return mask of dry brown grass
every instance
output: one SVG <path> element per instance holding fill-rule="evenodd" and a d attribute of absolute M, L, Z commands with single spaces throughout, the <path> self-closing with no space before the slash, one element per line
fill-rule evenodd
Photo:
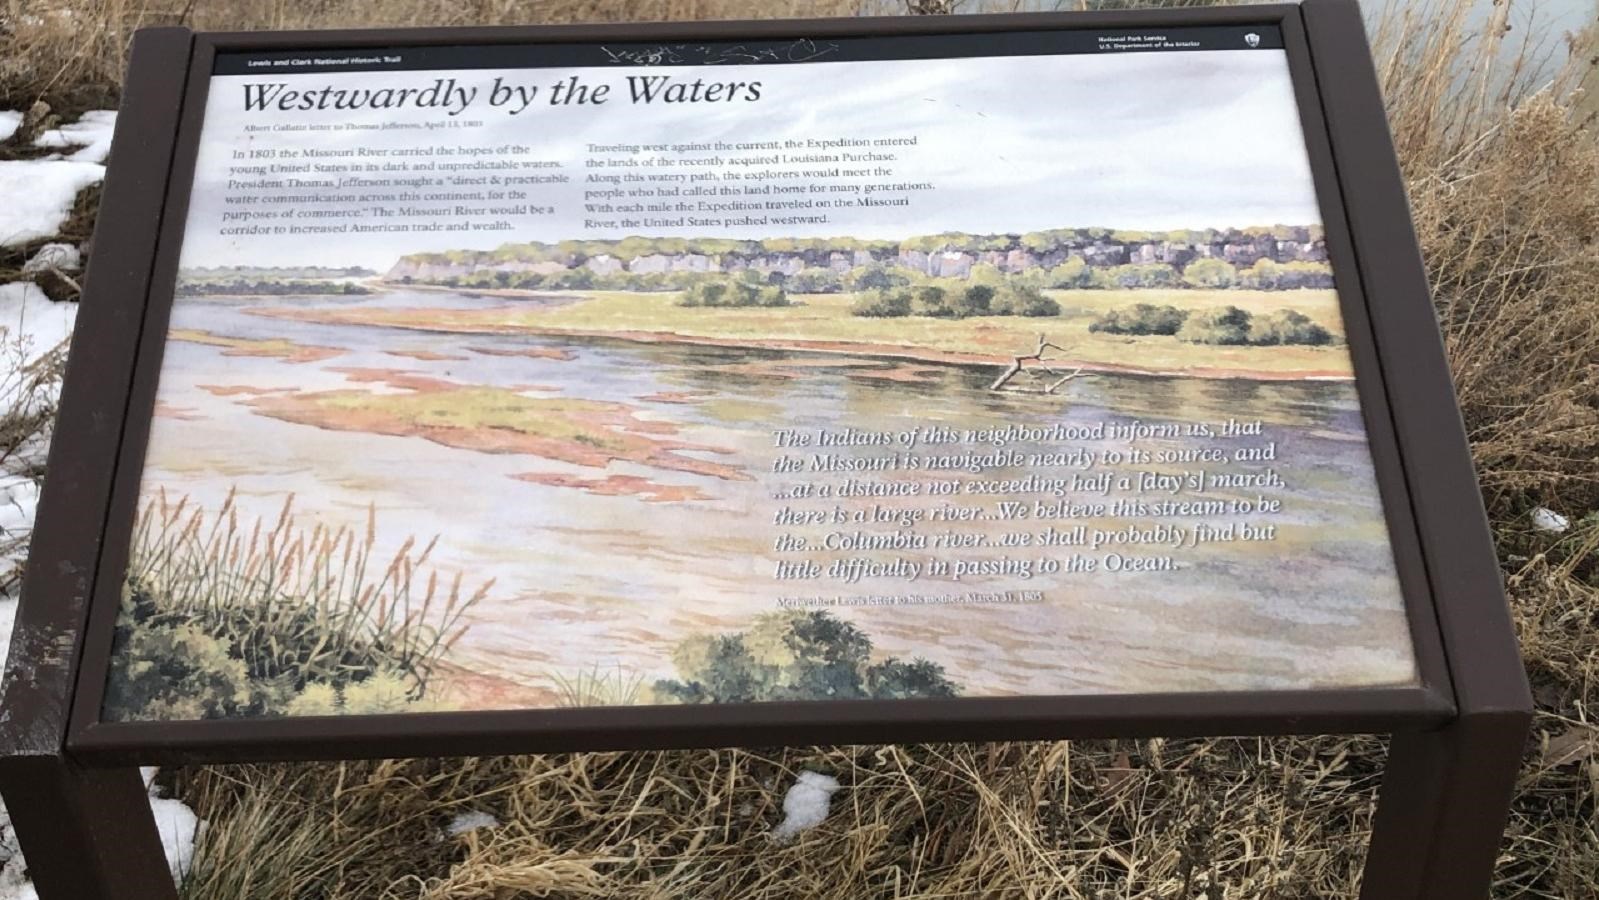
<path fill-rule="evenodd" d="M 1461 405 L 1507 578 L 1507 587 L 1539 710 L 1499 872 L 1498 897 L 1599 898 L 1599 594 L 1599 147 L 1576 86 L 1595 80 L 1593 33 L 1573 49 L 1572 62 L 1550 80 L 1538 81 L 1539 37 L 1502 29 L 1512 13 L 1508 3 L 1495 9 L 1496 20 L 1481 34 L 1466 28 L 1463 5 L 1440 2 L 1385 21 L 1378 43 L 1385 93 Z M 1569 532 L 1555 536 L 1532 528 L 1528 513 L 1539 505 L 1565 512 L 1575 523 Z"/>
<path fill-rule="evenodd" d="M 1320 738 L 1231 741 L 1104 742 L 570 755 L 473 760 L 205 768 L 171 773 L 173 787 L 212 822 L 186 893 L 189 898 L 723 898 L 853 897 L 1274 898 L 1347 897 L 1354 891 L 1383 754 L 1379 739 Z M 1531 61 L 1544 51 L 1517 35 L 1472 35 L 1457 5 L 1389 20 L 1379 52 L 1390 111 L 1540 711 L 1499 871 L 1496 897 L 1577 900 L 1599 896 L 1599 514 L 1599 171 L 1599 153 L 1566 88 L 1593 74 L 1574 68 L 1552 87 L 1533 83 Z M 848 13 L 855 4 L 705 0 L 578 0 L 525 4 L 494 0 L 199 0 L 189 6 L 101 0 L 0 0 L 11 4 L 12 52 L 0 55 L 0 97 L 82 104 L 113 93 L 128 32 L 143 21 L 230 27 L 597 20 Z M 766 841 L 795 772 L 809 767 L 843 782 L 826 824 L 785 848 Z M 439 831 L 454 813 L 470 809 L 493 813 L 504 825 L 446 840 Z M 1535 504 L 1559 509 L 1576 522 L 1563 536 L 1533 530 L 1526 515 Z M 71 8 L 94 24 L 16 25 L 21 11 Z"/>
<path fill-rule="evenodd" d="M 1593 295 L 1599 278 L 1599 148 L 1582 117 L 1571 116 L 1571 91 L 1591 69 L 1585 56 L 1546 85 L 1532 80 L 1529 65 L 1537 47 L 1523 43 L 1508 47 L 1514 31 L 1470 36 L 1461 20 L 1463 5 L 1443 6 L 1429 18 L 1423 13 L 1391 20 L 1380 37 L 1391 120 L 1413 202 L 1417 227 L 1428 261 L 1452 367 L 1488 501 L 1497 515 L 1522 513 L 1532 501 L 1584 510 L 1599 508 L 1599 318 Z M 1458 61 L 1470 62 L 1471 78 L 1461 79 Z M 1508 17 L 1508 3 L 1496 15 Z"/>
<path fill-rule="evenodd" d="M 1046 897 L 1085 898 L 1223 897 L 1283 897 L 1340 897 L 1352 892 L 1381 750 L 1377 741 L 1235 741 L 1014 744 L 586 754 L 476 760 L 366 763 L 324 767 L 235 767 L 185 773 L 177 789 L 216 824 L 185 894 L 193 898 L 317 897 L 452 900 L 511 897 L 704 898 Z M 787 847 L 773 844 L 766 834 L 780 817 L 783 793 L 803 768 L 831 774 L 843 784 L 827 823 Z M 468 810 L 491 813 L 504 825 L 453 838 L 440 834 L 452 816 Z"/>
<path fill-rule="evenodd" d="M 146 26 L 183 25 L 200 30 L 353 28 L 358 27 L 559 24 L 563 23 L 840 16 L 854 15 L 861 6 L 859 0 L 217 0 L 0 0 L 6 13 L 0 16 L 0 108 L 23 109 L 41 97 L 58 108 L 72 109 L 111 105 L 122 76 L 124 57 L 134 31 Z"/>
<path fill-rule="evenodd" d="M 40 448 L 47 445 L 56 412 L 55 389 L 62 377 L 67 349 L 64 344 L 57 348 L 35 348 L 26 337 L 10 333 L 6 327 L 0 325 L 0 477 L 29 479 L 36 485 L 42 484 L 44 469 Z M 17 597 L 24 571 L 31 530 L 0 529 L 0 597 Z"/>

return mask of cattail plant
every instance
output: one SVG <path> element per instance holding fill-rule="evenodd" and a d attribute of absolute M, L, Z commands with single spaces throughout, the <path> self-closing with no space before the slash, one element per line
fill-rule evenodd
<path fill-rule="evenodd" d="M 274 520 L 259 520 L 242 527 L 234 491 L 213 514 L 160 491 L 145 504 L 134 527 L 126 584 L 126 610 L 139 628 L 179 622 L 195 626 L 229 646 L 251 680 L 299 690 L 312 683 L 341 687 L 382 672 L 403 676 L 413 699 L 422 697 L 435 667 L 465 630 L 464 614 L 488 594 L 492 580 L 465 594 L 459 572 L 445 584 L 427 562 L 438 544 L 436 536 L 418 550 L 416 538 L 408 538 L 385 564 L 376 558 L 376 512 L 369 507 L 364 530 L 318 523 L 307 529 L 295 520 L 293 493 L 287 496 Z"/>

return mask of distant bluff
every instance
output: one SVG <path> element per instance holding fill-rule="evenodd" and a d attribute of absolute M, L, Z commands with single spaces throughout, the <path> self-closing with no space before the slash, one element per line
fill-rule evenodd
<path fill-rule="evenodd" d="M 510 243 L 489 251 L 463 250 L 402 256 L 384 276 L 387 281 L 433 283 L 480 281 L 488 274 L 552 276 L 583 269 L 595 275 L 740 272 L 747 270 L 793 276 L 823 268 L 841 273 L 873 264 L 934 277 L 969 278 L 975 267 L 990 267 L 1012 274 L 1071 265 L 1092 269 L 1169 269 L 1175 276 L 1197 260 L 1219 260 L 1241 271 L 1265 261 L 1291 266 L 1296 287 L 1331 287 L 1325 238 L 1319 226 L 1275 226 L 1142 233 L 1098 228 L 1057 229 L 1019 234 L 942 233 L 890 241 L 849 238 L 775 238 L 753 241 L 706 238 L 630 237 L 618 240 Z"/>

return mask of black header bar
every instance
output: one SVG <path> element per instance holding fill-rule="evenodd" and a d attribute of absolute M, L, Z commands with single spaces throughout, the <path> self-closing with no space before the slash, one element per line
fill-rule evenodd
<path fill-rule="evenodd" d="M 749 41 L 494 44 L 396 47 L 350 50 L 247 52 L 217 54 L 214 75 L 279 75 L 297 73 L 594 67 L 746 65 L 1003 56 L 1023 56 L 1235 50 L 1281 50 L 1284 46 L 1281 30 L 1275 25 L 1243 26 L 1228 25 L 1124 30 L 1085 29 L 937 35 L 915 35 Z"/>

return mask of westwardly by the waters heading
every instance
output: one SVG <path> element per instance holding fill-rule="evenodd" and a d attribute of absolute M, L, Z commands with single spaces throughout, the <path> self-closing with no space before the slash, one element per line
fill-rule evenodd
<path fill-rule="evenodd" d="M 464 83 L 455 78 L 439 78 L 426 85 L 411 87 L 340 88 L 327 85 L 305 89 L 291 87 L 288 81 L 242 84 L 244 110 L 292 112 L 383 110 L 406 108 L 444 111 L 449 116 L 457 116 L 481 100 L 494 109 L 516 116 L 537 103 L 549 106 L 601 106 L 615 99 L 611 83 L 590 84 L 575 74 L 546 85 L 520 84 L 496 76 L 490 84 Z M 688 79 L 667 75 L 626 75 L 625 94 L 632 104 L 753 102 L 761 99 L 761 81 L 708 81 L 703 78 Z"/>

